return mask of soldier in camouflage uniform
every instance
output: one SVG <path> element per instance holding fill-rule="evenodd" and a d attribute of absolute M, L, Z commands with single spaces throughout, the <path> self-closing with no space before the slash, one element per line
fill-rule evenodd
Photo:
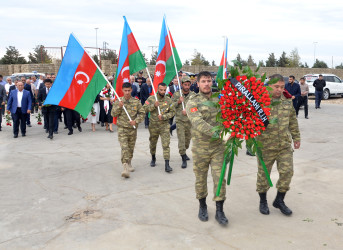
<path fill-rule="evenodd" d="M 138 124 L 143 121 L 145 114 L 144 108 L 138 99 L 131 97 L 132 88 L 131 83 L 125 82 L 122 87 L 124 96 L 122 97 L 114 103 L 111 112 L 112 117 L 117 117 L 118 137 L 119 142 L 121 146 L 121 160 L 123 167 L 122 177 L 129 178 L 130 176 L 130 172 L 134 172 L 134 168 L 131 163 L 133 156 L 134 149 L 137 136 L 137 132 Z M 124 105 L 132 120 L 130 121 L 128 117 L 123 108 Z"/>
<path fill-rule="evenodd" d="M 279 173 L 279 179 L 276 185 L 278 191 L 273 206 L 280 209 L 281 212 L 286 215 L 291 215 L 292 211 L 285 205 L 284 200 L 285 194 L 290 188 L 290 184 L 293 173 L 293 149 L 291 144 L 293 139 L 295 149 L 300 148 L 300 134 L 296 117 L 296 114 L 292 104 L 292 100 L 286 98 L 283 94 L 285 84 L 282 75 L 276 74 L 271 76 L 271 80 L 276 78 L 280 79 L 277 83 L 270 85 L 273 89 L 272 94 L 273 101 L 279 101 L 279 105 L 272 106 L 269 121 L 274 120 L 275 122 L 269 124 L 267 128 L 262 135 L 258 136 L 257 140 L 261 142 L 263 146 L 262 151 L 262 156 L 269 173 L 270 173 L 275 160 L 277 163 L 277 169 Z M 269 214 L 269 210 L 266 197 L 269 187 L 263 168 L 258 160 L 257 188 L 260 198 L 260 204 L 259 209 L 262 214 Z"/>
<path fill-rule="evenodd" d="M 204 71 L 198 74 L 197 79 L 199 89 L 199 93 L 191 97 L 186 106 L 186 111 L 189 119 L 192 125 L 192 138 L 193 144 L 192 148 L 193 164 L 193 170 L 195 174 L 196 180 L 195 186 L 196 196 L 200 204 L 198 217 L 202 221 L 208 221 L 208 216 L 206 198 L 208 194 L 207 187 L 207 178 L 209 167 L 211 165 L 211 172 L 213 180 L 214 201 L 216 201 L 216 213 L 215 217 L 218 222 L 223 225 L 228 224 L 228 220 L 223 211 L 223 204 L 225 200 L 226 189 L 224 184 L 221 188 L 220 196 L 216 197 L 216 192 L 222 168 L 224 157 L 225 143 L 221 140 L 210 141 L 213 134 L 212 128 L 220 124 L 216 121 L 217 108 L 202 104 L 207 101 L 219 102 L 218 98 L 211 97 L 212 78 L 210 72 Z M 226 182 L 224 178 L 223 183 Z"/>
<path fill-rule="evenodd" d="M 177 130 L 178 142 L 179 153 L 180 153 L 182 159 L 182 163 L 181 167 L 186 169 L 187 165 L 187 161 L 189 158 L 186 153 L 186 151 L 189 147 L 191 138 L 191 124 L 189 120 L 185 109 L 183 109 L 183 102 L 186 107 L 186 104 L 191 97 L 195 93 L 190 91 L 190 83 L 191 85 L 190 77 L 184 76 L 181 81 L 182 81 L 182 98 L 179 91 L 175 92 L 172 98 L 175 108 L 176 126 Z"/>
<path fill-rule="evenodd" d="M 175 115 L 175 108 L 173 107 L 171 99 L 165 95 L 167 87 L 165 83 L 161 83 L 158 85 L 157 102 L 154 96 L 150 96 L 146 101 L 144 105 L 145 112 L 150 112 L 150 116 L 149 131 L 150 135 L 149 139 L 150 143 L 150 152 L 152 156 L 152 160 L 150 164 L 153 168 L 156 164 L 156 147 L 159 136 L 161 136 L 162 145 L 163 149 L 163 154 L 165 161 L 165 171 L 171 173 L 172 169 L 169 164 L 170 156 L 170 142 L 169 123 L 169 119 Z M 161 114 L 159 115 L 158 107 L 159 107 Z"/>

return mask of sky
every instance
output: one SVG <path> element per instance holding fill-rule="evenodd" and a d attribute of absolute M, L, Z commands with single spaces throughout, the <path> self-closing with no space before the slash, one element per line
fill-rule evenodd
<path fill-rule="evenodd" d="M 151 46 L 158 46 L 163 16 L 166 15 L 168 24 L 182 62 L 191 59 L 195 49 L 202 54 L 210 62 L 215 61 L 218 66 L 220 61 L 224 45 L 224 36 L 228 36 L 228 61 L 235 59 L 238 53 L 246 60 L 250 53 L 255 61 L 266 60 L 270 53 L 274 53 L 278 59 L 284 50 L 288 54 L 297 47 L 302 62 L 312 66 L 314 61 L 314 54 L 317 59 L 325 61 L 329 67 L 340 65 L 343 61 L 343 4 L 341 0 L 311 0 L 283 0 L 273 1 L 269 0 L 213 1 L 174 0 L 170 1 L 152 0 L 139 1 L 135 0 L 98 0 L 94 1 L 86 0 L 52 0 L 48 1 L 28 0 L 10 0 L 1 2 L 0 29 L 0 56 L 2 57 L 8 46 L 14 46 L 26 57 L 36 46 L 41 44 L 47 47 L 59 47 L 67 45 L 69 36 L 72 31 L 85 47 L 96 47 L 96 41 L 99 47 L 103 47 L 103 42 L 108 42 L 107 47 L 119 51 L 125 15 L 140 48 L 149 60 L 152 50 Z M 59 56 L 60 51 L 52 49 L 48 52 L 55 56 Z"/>

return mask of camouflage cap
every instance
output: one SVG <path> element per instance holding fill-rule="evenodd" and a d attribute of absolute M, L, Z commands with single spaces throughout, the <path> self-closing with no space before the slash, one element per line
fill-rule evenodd
<path fill-rule="evenodd" d="M 183 82 L 181 83 L 187 82 L 191 82 L 191 80 L 189 76 L 183 76 L 181 80 Z"/>

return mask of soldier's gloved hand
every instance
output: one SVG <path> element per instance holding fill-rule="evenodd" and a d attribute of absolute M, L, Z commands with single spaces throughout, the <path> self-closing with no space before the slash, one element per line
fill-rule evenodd
<path fill-rule="evenodd" d="M 158 107 L 159 106 L 159 102 L 157 100 L 154 104 L 155 107 Z"/>
<path fill-rule="evenodd" d="M 182 110 L 182 114 L 185 116 L 187 116 L 186 110 L 184 110 L 186 109 Z"/>
<path fill-rule="evenodd" d="M 124 105 L 125 104 L 121 101 L 120 100 L 118 104 L 121 109 Z"/>

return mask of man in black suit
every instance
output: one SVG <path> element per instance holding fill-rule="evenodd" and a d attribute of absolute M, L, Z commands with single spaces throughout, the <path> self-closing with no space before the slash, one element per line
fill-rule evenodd
<path fill-rule="evenodd" d="M 25 90 L 29 91 L 32 102 L 34 102 L 34 97 L 32 92 L 32 88 L 30 83 L 30 79 L 26 79 L 25 77 L 22 77 L 21 80 L 23 82 L 24 86 L 24 90 Z M 28 127 L 32 127 L 30 120 L 30 115 L 27 115 L 26 118 L 26 123 Z"/>
<path fill-rule="evenodd" d="M 6 91 L 4 85 L 1 85 L 0 83 L 0 106 L 1 104 L 0 109 L 1 109 L 0 112 L 0 131 L 1 131 L 2 115 L 5 113 L 3 112 L 4 110 L 6 98 Z"/>
<path fill-rule="evenodd" d="M 149 97 L 152 91 L 152 87 L 151 83 L 150 78 L 147 78 L 146 81 L 146 83 L 143 83 L 141 86 L 140 95 L 140 99 L 143 106 L 145 102 Z M 145 128 L 148 128 L 149 124 L 149 113 L 146 113 L 145 118 Z"/>
<path fill-rule="evenodd" d="M 42 113 L 44 117 L 44 123 L 46 128 L 46 132 L 48 132 L 49 133 L 48 138 L 53 139 L 54 124 L 54 120 L 56 109 L 56 105 L 44 105 L 44 102 L 51 88 L 52 84 L 52 80 L 50 79 L 45 79 L 44 82 L 45 87 L 39 89 L 38 93 L 38 97 L 37 97 L 39 105 L 39 109 L 42 110 Z"/>

